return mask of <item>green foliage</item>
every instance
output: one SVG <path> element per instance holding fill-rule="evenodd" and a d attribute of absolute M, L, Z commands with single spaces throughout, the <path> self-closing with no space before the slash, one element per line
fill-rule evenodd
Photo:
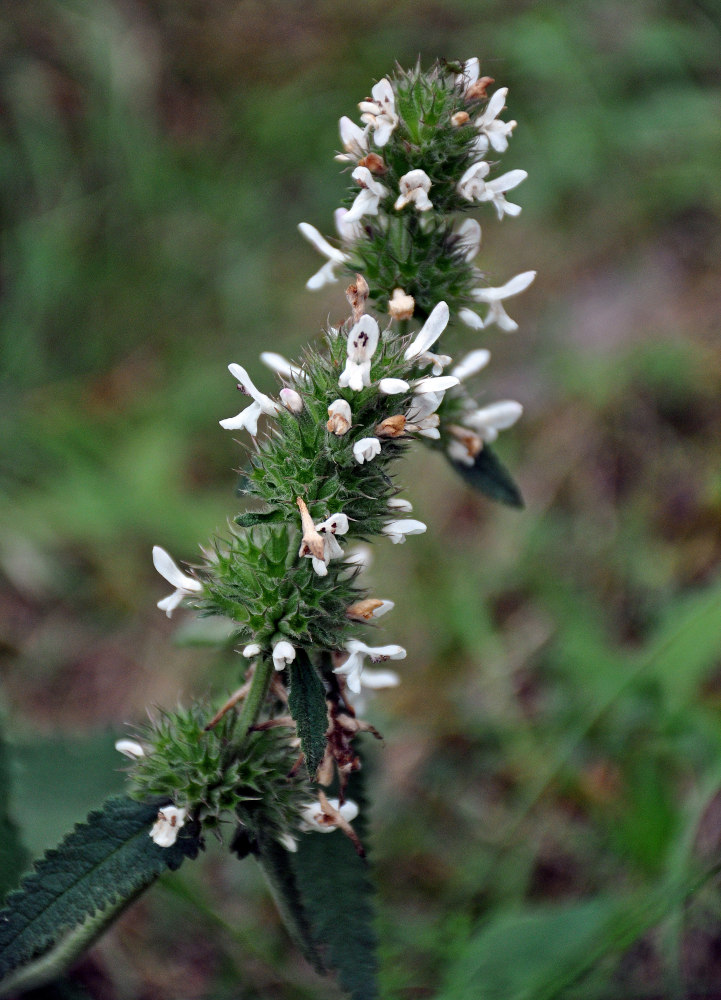
<path fill-rule="evenodd" d="M 0 915 L 0 989 L 8 990 L 8 976 L 14 989 L 21 970 L 32 977 L 35 963 L 43 964 L 43 976 L 58 975 L 87 943 L 89 934 L 95 935 L 131 900 L 147 887 L 164 871 L 177 869 L 186 857 L 195 858 L 201 844 L 190 826 L 183 827 L 173 847 L 161 848 L 148 836 L 157 812 L 157 804 L 137 803 L 125 797 L 107 800 L 102 810 L 91 813 L 60 845 L 35 863 L 35 871 L 24 878 L 19 889 L 10 894 Z M 65 935 L 73 936 L 73 947 L 69 948 Z M 57 948 L 57 960 L 52 956 Z"/>
<path fill-rule="evenodd" d="M 524 508 L 523 499 L 519 490 L 508 471 L 488 445 L 484 444 L 482 449 L 475 458 L 472 466 L 449 459 L 454 468 L 468 485 L 478 490 L 493 500 L 514 508 Z"/>
<path fill-rule="evenodd" d="M 14 888 L 27 862 L 27 853 L 21 839 L 19 830 L 11 809 L 11 781 L 10 766 L 11 760 L 9 748 L 5 742 L 2 733 L 0 733 L 0 902 L 4 899 L 10 889 Z"/>
<path fill-rule="evenodd" d="M 312 780 L 325 754 L 326 742 L 326 731 L 328 727 L 328 717 L 324 685 L 312 665 L 306 653 L 303 651 L 290 666 L 290 684 L 288 705 L 296 725 L 308 774 Z"/>
<path fill-rule="evenodd" d="M 205 728 L 211 715 L 207 706 L 199 704 L 173 714 L 162 711 L 140 736 L 147 753 L 133 763 L 131 774 L 131 795 L 142 801 L 151 798 L 172 799 L 176 805 L 187 808 L 207 829 L 217 828 L 232 816 L 245 827 L 254 832 L 263 825 L 273 835 L 295 829 L 299 805 L 309 797 L 303 778 L 290 776 L 297 756 L 284 731 L 278 729 L 255 732 L 244 738 L 236 737 L 238 715 L 230 710 L 210 729 Z"/>
<path fill-rule="evenodd" d="M 368 862 L 357 854 L 351 841 L 339 831 L 329 833 L 310 833 L 300 837 L 297 854 L 291 860 L 295 870 L 298 890 L 304 902 L 313 937 L 326 965 L 337 971 L 340 984 L 355 1000 L 374 1000 L 378 997 L 377 976 L 378 964 L 376 952 L 377 947 L 372 900 L 373 888 L 369 875 Z M 360 805 L 362 817 L 364 803 L 360 775 L 356 775 L 355 780 L 349 783 L 348 794 Z M 355 824 L 356 831 L 363 840 L 365 828 L 362 819 Z"/>

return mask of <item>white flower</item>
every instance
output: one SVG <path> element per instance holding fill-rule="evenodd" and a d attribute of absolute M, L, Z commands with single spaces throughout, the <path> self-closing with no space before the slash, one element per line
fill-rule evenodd
<path fill-rule="evenodd" d="M 401 520 L 394 520 L 386 523 L 382 529 L 382 532 L 387 535 L 394 544 L 400 544 L 405 542 L 407 535 L 418 534 L 424 533 L 428 528 L 423 522 L 413 519 L 403 519 Z"/>
<path fill-rule="evenodd" d="M 346 682 L 350 690 L 357 694 L 361 691 L 361 677 L 364 665 L 365 657 L 369 656 L 374 663 L 383 662 L 389 659 L 404 659 L 407 655 L 405 649 L 398 645 L 389 645 L 381 647 L 370 647 L 358 640 L 349 640 L 345 645 L 345 649 L 349 652 L 349 656 L 342 665 L 334 669 L 334 673 L 346 677 Z"/>
<path fill-rule="evenodd" d="M 142 745 L 137 741 L 129 739 L 118 739 L 114 745 L 116 750 L 125 756 L 133 760 L 139 759 L 145 757 L 145 751 Z"/>
<path fill-rule="evenodd" d="M 281 671 L 290 663 L 295 659 L 296 653 L 292 644 L 286 640 L 281 640 L 274 645 L 272 651 L 272 657 L 276 671 Z"/>
<path fill-rule="evenodd" d="M 480 65 L 478 57 L 473 57 L 464 62 L 462 68 L 462 73 L 457 75 L 455 81 L 457 86 L 462 86 L 465 91 L 474 83 L 478 80 L 480 69 Z"/>
<path fill-rule="evenodd" d="M 395 378 L 384 378 L 379 381 L 378 386 L 379 391 L 386 395 L 394 395 L 407 392 L 411 389 L 409 383 L 401 379 Z"/>
<path fill-rule="evenodd" d="M 437 304 L 429 315 L 420 331 L 404 352 L 404 360 L 408 361 L 417 359 L 421 356 L 431 347 L 444 331 L 449 321 L 449 309 L 447 303 L 442 301 Z"/>
<path fill-rule="evenodd" d="M 474 147 L 481 157 L 488 151 L 489 145 L 498 153 L 504 153 L 508 147 L 508 139 L 516 125 L 516 121 L 511 121 L 507 123 L 497 120 L 505 105 L 508 88 L 501 88 L 495 91 L 482 115 L 474 123 L 480 133 Z"/>
<path fill-rule="evenodd" d="M 184 825 L 187 809 L 168 805 L 159 810 L 156 821 L 151 830 L 149 835 L 157 845 L 163 848 L 172 846 L 176 841 L 180 828 Z"/>
<path fill-rule="evenodd" d="M 427 194 L 433 184 L 423 169 L 413 169 L 401 177 L 399 181 L 400 194 L 393 206 L 396 210 L 400 210 L 412 202 L 418 211 L 422 212 L 431 209 L 433 205 Z"/>
<path fill-rule="evenodd" d="M 486 349 L 476 349 L 468 354 L 452 369 L 451 373 L 462 382 L 476 374 L 484 368 L 489 363 L 491 356 L 490 352 Z"/>
<path fill-rule="evenodd" d="M 344 116 L 339 120 L 339 129 L 341 141 L 345 152 L 335 156 L 336 161 L 343 162 L 352 162 L 364 158 L 369 150 L 369 124 L 363 130 L 348 117 Z"/>
<path fill-rule="evenodd" d="M 388 508 L 395 511 L 410 513 L 413 509 L 412 504 L 406 499 L 396 497 L 389 500 L 387 504 Z"/>
<path fill-rule="evenodd" d="M 377 147 L 382 147 L 386 145 L 399 120 L 395 107 L 394 92 L 389 80 L 385 78 L 377 83 L 372 89 L 372 101 L 360 102 L 361 120 L 372 128 L 374 132 L 374 142 Z"/>
<path fill-rule="evenodd" d="M 353 550 L 347 553 L 344 562 L 347 566 L 356 567 L 361 570 L 367 570 L 371 565 L 373 561 L 373 553 L 369 545 L 358 544 Z"/>
<path fill-rule="evenodd" d="M 337 280 L 336 269 L 341 265 L 347 262 L 349 258 L 347 254 L 330 244 L 314 226 L 305 222 L 301 222 L 298 227 L 300 232 L 317 251 L 327 258 L 327 263 L 306 282 L 306 287 L 312 290 L 317 290 Z"/>
<path fill-rule="evenodd" d="M 381 443 L 379 439 L 375 437 L 369 437 L 361 439 L 354 443 L 353 448 L 353 454 L 356 461 L 360 464 L 371 461 L 375 457 L 381 453 Z"/>
<path fill-rule="evenodd" d="M 254 402 L 239 413 L 234 417 L 218 421 L 223 428 L 233 430 L 246 429 L 254 438 L 257 434 L 258 420 L 261 414 L 274 415 L 278 412 L 278 407 L 268 396 L 258 391 L 244 368 L 238 364 L 230 363 L 227 368 L 237 381 L 239 390 L 253 398 Z"/>
<path fill-rule="evenodd" d="M 406 414 L 406 423 L 405 430 L 410 433 L 414 432 L 431 439 L 440 439 L 440 433 L 438 429 L 440 419 L 436 411 L 443 398 L 443 393 L 428 392 L 419 396 L 415 396 Z"/>
<path fill-rule="evenodd" d="M 303 408 L 303 403 L 302 398 L 296 390 L 285 387 L 280 390 L 279 395 L 281 400 L 288 410 L 296 414 L 302 412 Z"/>
<path fill-rule="evenodd" d="M 325 813 L 320 802 L 316 801 L 307 805 L 300 811 L 306 830 L 317 832 L 331 832 L 338 827 L 332 816 Z M 347 800 L 341 805 L 338 798 L 330 798 L 327 803 L 347 822 L 352 822 L 357 816 L 359 811 L 356 803 L 352 800 Z"/>
<path fill-rule="evenodd" d="M 469 262 L 473 260 L 477 255 L 480 249 L 482 234 L 480 225 L 475 219 L 467 218 L 458 229 L 456 235 L 458 237 L 459 245 L 463 250 L 465 260 Z"/>
<path fill-rule="evenodd" d="M 361 190 L 355 199 L 353 204 L 344 218 L 346 224 L 356 222 L 364 216 L 378 214 L 380 200 L 388 194 L 387 188 L 375 179 L 367 167 L 359 166 L 351 174 L 352 178 L 361 186 Z"/>
<path fill-rule="evenodd" d="M 273 352 L 265 351 L 260 354 L 260 361 L 277 374 L 286 379 L 306 379 L 307 375 L 302 368 L 296 366 L 280 354 Z"/>
<path fill-rule="evenodd" d="M 484 181 L 490 170 L 488 163 L 484 161 L 479 161 L 471 166 L 463 175 L 458 185 L 458 192 L 469 201 L 492 202 L 496 209 L 498 218 L 502 219 L 505 214 L 516 216 L 520 214 L 522 208 L 517 204 L 506 201 L 504 193 L 519 185 L 527 176 L 527 172 L 523 170 L 512 170 L 489 182 Z"/>
<path fill-rule="evenodd" d="M 449 375 L 447 376 L 431 376 L 420 379 L 414 383 L 413 390 L 415 394 L 434 393 L 443 393 L 447 390 L 454 387 L 459 384 L 459 380 L 455 376 Z"/>
<path fill-rule="evenodd" d="M 324 521 L 314 526 L 323 541 L 323 560 L 311 555 L 313 567 L 316 573 L 321 576 L 327 575 L 327 565 L 331 559 L 343 557 L 343 551 L 335 536 L 347 534 L 349 527 L 349 523 L 346 515 L 340 512 L 332 515 Z"/>
<path fill-rule="evenodd" d="M 491 443 L 497 439 L 499 431 L 513 426 L 523 413 L 523 408 L 519 402 L 508 400 L 503 400 L 463 415 L 464 424 L 478 433 L 482 440 Z"/>
<path fill-rule="evenodd" d="M 518 328 L 518 324 L 508 316 L 502 304 L 504 300 L 520 293 L 530 286 L 536 275 L 536 271 L 528 271 L 520 274 L 511 279 L 505 284 L 497 288 L 477 288 L 472 293 L 474 300 L 489 304 L 489 310 L 481 326 L 487 326 L 491 323 L 496 323 L 503 331 L 512 332 Z M 467 317 L 461 317 L 467 322 Z"/>
<path fill-rule="evenodd" d="M 168 553 L 159 546 L 154 546 L 152 552 L 153 561 L 155 568 L 175 589 L 174 593 L 158 602 L 157 606 L 166 612 L 167 618 L 171 617 L 173 612 L 185 598 L 201 592 L 203 588 L 199 581 L 183 573 Z"/>
<path fill-rule="evenodd" d="M 326 424 L 327 430 L 337 436 L 342 436 L 350 429 L 352 421 L 352 414 L 350 406 L 346 400 L 339 398 L 332 402 L 328 408 L 329 419 Z"/>
<path fill-rule="evenodd" d="M 261 653 L 262 649 L 261 645 L 257 643 L 252 643 L 245 646 L 242 651 L 242 654 L 245 658 L 250 659 L 256 656 Z"/>
<path fill-rule="evenodd" d="M 345 368 L 339 379 L 339 384 L 341 388 L 349 387 L 356 391 L 370 385 L 370 378 L 371 360 L 377 346 L 379 337 L 379 328 L 376 320 L 365 313 L 348 333 L 347 350 L 348 356 Z"/>
<path fill-rule="evenodd" d="M 440 376 L 446 366 L 452 362 L 452 357 L 447 355 L 440 355 L 430 352 L 426 352 L 419 357 L 418 362 L 419 366 L 432 365 L 431 375 L 435 376 Z"/>

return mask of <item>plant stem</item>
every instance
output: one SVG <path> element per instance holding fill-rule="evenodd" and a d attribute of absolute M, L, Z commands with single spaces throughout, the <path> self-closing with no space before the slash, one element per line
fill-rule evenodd
<path fill-rule="evenodd" d="M 243 703 L 234 735 L 237 742 L 244 740 L 252 726 L 256 723 L 270 686 L 274 671 L 274 663 L 270 657 L 264 657 L 256 662 L 250 689 Z"/>

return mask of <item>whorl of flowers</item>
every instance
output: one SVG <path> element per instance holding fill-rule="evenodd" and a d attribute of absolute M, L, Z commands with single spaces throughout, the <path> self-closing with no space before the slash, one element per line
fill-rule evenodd
<path fill-rule="evenodd" d="M 522 207 L 505 197 L 528 176 L 523 169 L 500 170 L 497 160 L 506 152 L 516 121 L 502 121 L 508 90 L 504 86 L 487 93 L 495 81 L 480 74 L 479 60 L 474 58 L 460 65 L 440 64 L 428 74 L 418 69 L 379 81 L 372 89 L 372 97 L 360 103 L 361 126 L 346 116 L 340 119 L 340 135 L 343 151 L 335 158 L 350 168 L 351 187 L 342 207 L 335 211 L 336 243 L 327 240 L 312 226 L 301 222 L 300 231 L 328 261 L 306 284 L 314 290 L 347 274 L 362 273 L 368 282 L 374 307 L 396 318 L 427 318 L 437 301 L 447 301 L 452 314 L 476 330 L 493 323 L 508 331 L 517 328 L 503 308 L 502 302 L 526 289 L 536 274 L 528 270 L 493 288 L 473 263 L 480 249 L 481 228 L 473 218 L 461 221 L 460 216 L 485 205 L 493 206 L 498 218 L 518 216 Z"/>
<path fill-rule="evenodd" d="M 205 563 L 186 574 L 159 546 L 154 551 L 155 566 L 175 590 L 158 604 L 169 615 L 181 603 L 230 620 L 245 666 L 242 686 L 209 724 L 211 728 L 229 712 L 239 711 L 239 722 L 228 729 L 232 752 L 206 738 L 199 743 L 221 755 L 223 777 L 205 781 L 214 767 L 187 753 L 188 740 L 166 723 L 149 752 L 131 745 L 123 750 L 136 764 L 136 789 L 168 797 L 182 814 L 168 813 L 157 822 L 156 842 L 171 842 L 170 824 L 201 820 L 216 827 L 224 813 L 235 814 L 245 838 L 254 836 L 241 778 L 244 744 L 260 726 L 282 726 L 289 746 L 307 765 L 301 793 L 297 787 L 298 767 L 287 786 L 288 760 L 277 754 L 262 775 L 263 797 L 275 781 L 286 782 L 285 805 L 271 813 L 275 837 L 290 848 L 299 830 L 341 828 L 354 839 L 343 791 L 349 774 L 361 765 L 351 743 L 358 733 L 373 728 L 356 717 L 354 703 L 363 690 L 395 685 L 399 677 L 391 671 L 375 672 L 366 664 L 405 659 L 405 649 L 373 634 L 393 601 L 364 589 L 357 544 L 376 537 L 384 544 L 399 544 L 426 531 L 394 478 L 394 462 L 416 440 L 443 451 L 455 467 L 489 494 L 511 503 L 520 502 L 514 486 L 488 446 L 521 415 L 521 404 L 507 400 L 476 405 L 463 385 L 489 364 L 490 352 L 478 347 L 456 363 L 439 349 L 440 338 L 454 315 L 477 329 L 494 321 L 505 330 L 515 328 L 502 303 L 531 283 L 535 272 L 524 272 L 497 288 L 487 286 L 473 263 L 480 245 L 480 224 L 457 217 L 488 201 L 500 217 L 521 211 L 504 196 L 527 176 L 520 169 L 498 174 L 487 155 L 504 152 L 515 123 L 501 121 L 506 88 L 487 96 L 488 78 L 480 78 L 478 60 L 381 80 L 361 107 L 361 124 L 341 119 L 342 160 L 351 166 L 352 191 L 336 218 L 341 247 L 334 247 L 307 223 L 300 229 L 329 260 L 308 285 L 316 288 L 345 270 L 355 276 L 346 292 L 351 315 L 294 363 L 271 351 L 261 355 L 281 383 L 270 396 L 257 388 L 245 367 L 235 361 L 227 367 L 249 404 L 219 424 L 239 434 L 248 457 L 241 490 L 248 504 L 229 532 L 204 550 Z M 328 799 L 323 789 L 339 783 L 340 799 Z M 181 755 L 183 766 L 172 768 L 173 747 Z M 254 739 L 254 761 L 264 743 Z M 380 322 L 370 306 L 389 315 Z"/>

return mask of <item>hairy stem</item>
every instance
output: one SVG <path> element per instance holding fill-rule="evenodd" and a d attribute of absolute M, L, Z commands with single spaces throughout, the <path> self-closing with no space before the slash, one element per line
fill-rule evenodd
<path fill-rule="evenodd" d="M 235 732 L 235 739 L 239 742 L 244 740 L 251 728 L 257 721 L 268 692 L 274 673 L 275 668 L 272 658 L 264 657 L 256 661 L 250 688 L 244 701 Z"/>

